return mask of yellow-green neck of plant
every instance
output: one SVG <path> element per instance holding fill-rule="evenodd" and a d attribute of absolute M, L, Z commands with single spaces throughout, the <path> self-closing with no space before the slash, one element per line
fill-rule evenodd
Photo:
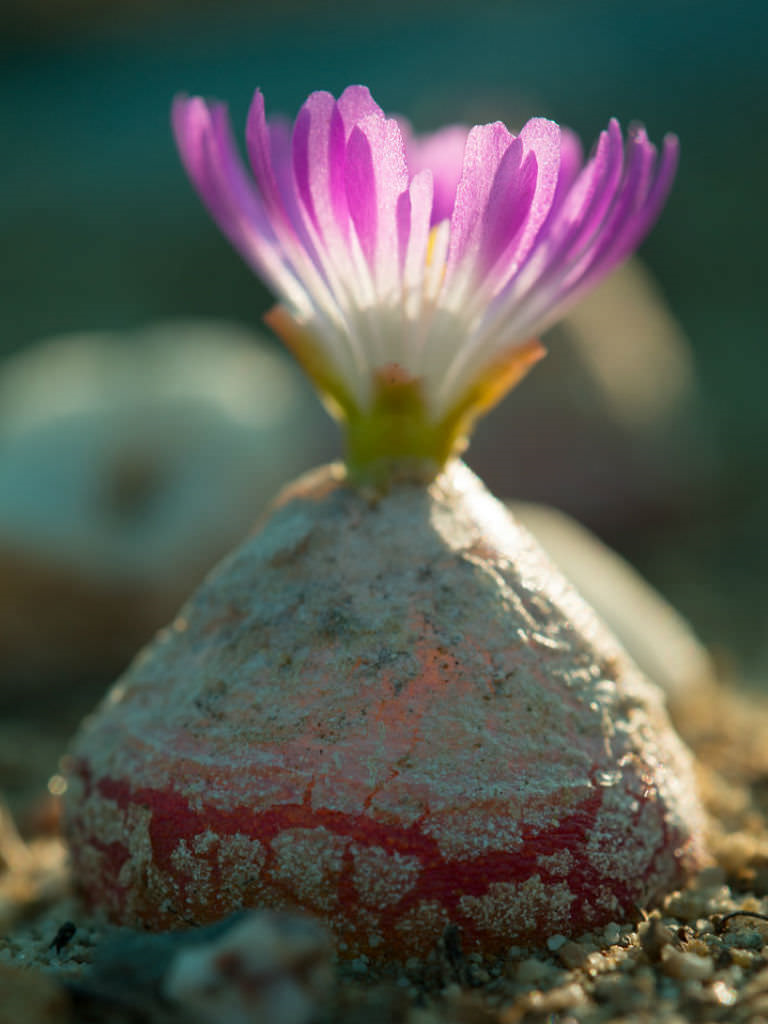
<path fill-rule="evenodd" d="M 397 364 L 391 363 L 374 370 L 370 398 L 363 408 L 352 396 L 343 382 L 329 367 L 312 335 L 295 322 L 283 307 L 277 305 L 266 315 L 265 320 L 282 338 L 309 376 L 332 415 L 340 421 L 345 432 L 347 477 L 351 485 L 385 492 L 392 484 L 405 481 L 427 484 L 437 476 L 449 459 L 463 453 L 476 419 L 495 405 L 545 354 L 545 348 L 535 339 L 502 353 L 490 364 L 470 378 L 459 400 L 440 417 L 430 413 L 422 379 L 411 375 Z"/>
<path fill-rule="evenodd" d="M 431 420 L 427 413 L 421 380 L 407 377 L 396 365 L 378 370 L 374 376 L 372 402 L 365 410 L 354 408 L 345 413 L 346 460 L 348 477 L 352 483 L 381 490 L 393 483 L 404 480 L 430 482 L 451 456 L 459 453 L 466 445 L 465 439 L 443 422 Z"/>

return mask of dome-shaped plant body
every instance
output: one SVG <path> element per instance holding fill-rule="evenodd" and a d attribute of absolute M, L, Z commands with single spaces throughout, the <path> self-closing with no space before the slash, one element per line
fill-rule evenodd
<path fill-rule="evenodd" d="M 463 930 L 465 948 L 489 952 L 618 920 L 680 883 L 703 861 L 700 812 L 688 754 L 667 721 L 660 692 L 645 680 L 604 627 L 533 541 L 462 463 L 455 461 L 428 487 L 401 483 L 375 499 L 345 485 L 341 472 L 330 467 L 300 479 L 257 533 L 215 571 L 174 621 L 137 659 L 77 736 L 69 758 L 67 820 L 75 877 L 82 893 L 120 922 L 159 928 L 212 921 L 241 906 L 304 907 L 329 923 L 347 956 L 360 951 L 397 958 L 426 954 L 449 922 Z"/>

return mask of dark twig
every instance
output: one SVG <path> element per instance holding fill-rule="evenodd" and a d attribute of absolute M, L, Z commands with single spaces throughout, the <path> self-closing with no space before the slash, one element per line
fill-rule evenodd
<path fill-rule="evenodd" d="M 757 912 L 745 910 L 738 910 L 726 914 L 715 923 L 715 927 L 716 933 L 720 934 L 725 928 L 728 922 L 732 919 L 739 916 L 749 917 L 759 919 L 764 921 L 768 921 L 768 915 Z"/>
<path fill-rule="evenodd" d="M 62 949 L 67 945 L 76 933 L 76 925 L 70 921 L 65 921 L 59 928 L 56 934 L 50 944 L 49 949 L 54 947 L 57 953 L 61 953 Z"/>

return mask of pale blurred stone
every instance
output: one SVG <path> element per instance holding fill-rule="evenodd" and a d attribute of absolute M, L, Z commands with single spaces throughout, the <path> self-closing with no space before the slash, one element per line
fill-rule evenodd
<path fill-rule="evenodd" d="M 672 701 L 679 702 L 699 688 L 714 686 L 715 672 L 710 656 L 687 622 L 632 566 L 573 518 L 554 508 L 523 502 L 508 502 L 509 509 L 533 534 L 558 567 L 609 627 L 628 653 L 647 676 L 662 687 Z"/>
<path fill-rule="evenodd" d="M 661 952 L 661 961 L 662 971 L 669 976 L 683 980 L 706 980 L 712 977 L 714 970 L 714 963 L 711 957 L 702 957 L 695 953 L 680 951 L 671 946 L 665 946 Z"/>
<path fill-rule="evenodd" d="M 542 338 L 549 355 L 516 389 L 513 394 L 479 424 L 466 458 L 495 494 L 553 504 L 568 511 L 592 526 L 630 524 L 651 514 L 657 517 L 688 503 L 698 488 L 707 487 L 717 448 L 712 425 L 701 400 L 692 347 L 648 272 L 636 258 L 617 268 Z"/>
<path fill-rule="evenodd" d="M 178 321 L 120 334 L 98 333 L 64 336 L 31 347 L 0 366 L 0 700 L 22 693 L 21 684 L 100 675 L 109 680 L 153 631 L 165 623 L 210 567 L 247 533 L 263 506 L 285 482 L 331 449 L 332 425 L 288 356 L 248 329 L 218 321 Z"/>
<path fill-rule="evenodd" d="M 203 1024 L 305 1024 L 316 1017 L 319 1008 L 328 997 L 333 983 L 333 947 L 328 933 L 309 917 L 266 911 L 249 913 L 216 940 L 181 950 L 172 961 L 163 983 L 164 995 L 188 1021 Z"/>

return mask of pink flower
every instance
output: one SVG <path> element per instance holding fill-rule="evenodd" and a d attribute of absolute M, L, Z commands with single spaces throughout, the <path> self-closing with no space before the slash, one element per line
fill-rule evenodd
<path fill-rule="evenodd" d="M 577 138 L 551 121 L 532 118 L 515 137 L 501 122 L 467 128 L 453 126 L 419 139 L 404 122 L 385 116 L 364 86 L 350 86 L 338 100 L 324 91 L 310 94 L 292 126 L 282 119 L 266 120 L 263 97 L 257 90 L 247 120 L 246 141 L 253 177 L 242 167 L 224 105 L 197 98 L 176 98 L 172 122 L 184 165 L 214 219 L 240 253 L 281 299 L 267 319 L 286 340 L 333 408 L 348 421 L 352 461 L 403 455 L 425 456 L 440 462 L 458 448 L 476 415 L 496 402 L 545 351 L 534 337 L 561 315 L 568 306 L 632 252 L 652 226 L 668 194 L 676 169 L 678 146 L 675 136 L 666 136 L 659 155 L 642 127 L 631 127 L 626 142 L 615 119 L 602 132 L 592 155 L 584 163 Z"/>

